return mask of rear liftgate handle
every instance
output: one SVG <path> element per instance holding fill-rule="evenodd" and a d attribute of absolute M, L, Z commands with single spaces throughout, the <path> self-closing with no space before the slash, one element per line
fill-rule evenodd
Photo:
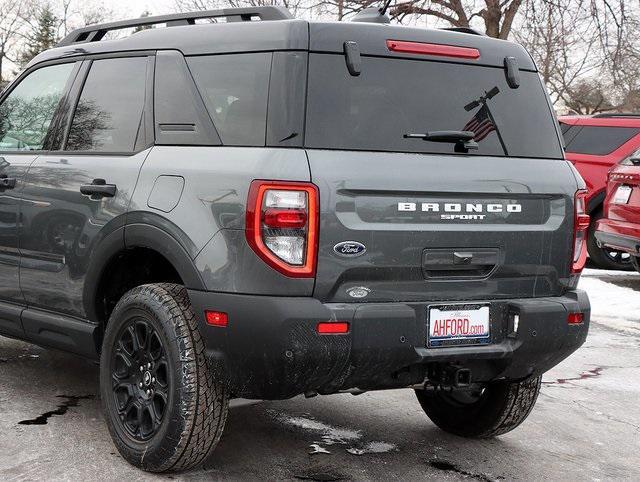
<path fill-rule="evenodd" d="M 117 191 L 117 186 L 113 184 L 107 184 L 104 179 L 94 179 L 92 183 L 93 184 L 83 185 L 80 188 L 80 192 L 84 195 L 91 196 L 92 199 L 99 199 L 105 197 L 114 197 Z"/>

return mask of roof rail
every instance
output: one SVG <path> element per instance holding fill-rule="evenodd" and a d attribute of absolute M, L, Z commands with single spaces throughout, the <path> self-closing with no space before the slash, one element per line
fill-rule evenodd
<path fill-rule="evenodd" d="M 197 19 L 225 18 L 229 22 L 235 22 L 250 21 L 256 17 L 263 21 L 286 20 L 295 18 L 286 8 L 279 6 L 261 6 L 260 7 L 234 8 L 193 12 L 147 17 L 143 17 L 121 21 L 93 25 L 74 30 L 60 41 L 56 46 L 65 46 L 83 43 L 100 41 L 110 31 L 128 28 L 148 26 L 165 23 L 168 27 L 172 26 L 193 25 Z"/>
<path fill-rule="evenodd" d="M 596 118 L 607 118 L 626 117 L 634 117 L 640 118 L 640 113 L 599 113 L 601 114 L 596 114 L 591 117 Z"/>
<path fill-rule="evenodd" d="M 465 33 L 482 36 L 486 35 L 477 30 L 469 27 L 447 27 L 445 28 L 441 28 L 441 30 L 453 31 L 458 32 Z"/>

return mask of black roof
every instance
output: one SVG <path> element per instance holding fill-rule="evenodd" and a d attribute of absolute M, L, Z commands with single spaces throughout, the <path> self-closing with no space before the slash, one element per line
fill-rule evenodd
<path fill-rule="evenodd" d="M 178 50 L 185 55 L 191 55 L 282 50 L 307 50 L 317 52 L 343 53 L 345 41 L 356 41 L 361 54 L 411 58 L 426 58 L 418 55 L 389 52 L 385 40 L 402 40 L 478 48 L 481 55 L 477 60 L 456 59 L 457 62 L 463 62 L 503 67 L 505 57 L 515 57 L 519 68 L 525 70 L 536 70 L 531 58 L 524 48 L 517 44 L 471 33 L 439 29 L 427 29 L 366 22 L 310 22 L 293 18 L 283 9 L 272 7 L 259 7 L 255 9 L 231 9 L 145 18 L 99 25 L 76 30 L 60 42 L 59 46 L 39 54 L 29 65 L 65 57 L 127 51 Z M 168 28 L 155 28 L 142 30 L 122 39 L 104 40 L 104 35 L 110 30 L 165 22 Z M 196 18 L 226 17 L 227 23 L 195 23 Z"/>

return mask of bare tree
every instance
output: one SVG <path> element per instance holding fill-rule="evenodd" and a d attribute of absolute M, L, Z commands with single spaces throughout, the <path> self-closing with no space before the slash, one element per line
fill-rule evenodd
<path fill-rule="evenodd" d="M 176 10 L 184 12 L 189 11 L 200 11 L 224 8 L 233 8 L 282 5 L 291 11 L 293 15 L 300 15 L 305 10 L 311 7 L 311 0 L 175 0 Z"/>
<path fill-rule="evenodd" d="M 399 3 L 391 10 L 392 17 L 402 22 L 408 17 L 418 15 L 428 15 L 444 21 L 455 27 L 471 27 L 474 20 L 479 19 L 483 21 L 487 36 L 506 40 L 509 36 L 515 19 L 524 0 L 490 0 L 466 2 L 462 0 L 411 0 Z"/>
<path fill-rule="evenodd" d="M 24 20 L 23 15 L 24 11 L 27 7 L 27 2 L 23 0 L 0 0 L 0 88 L 4 88 L 7 82 L 7 77 L 5 76 L 6 62 L 7 61 L 13 64 L 17 61 L 17 50 L 23 37 L 22 33 L 24 26 Z"/>
<path fill-rule="evenodd" d="M 640 31 L 637 19 L 637 11 L 632 16 L 633 11 L 622 2 L 616 3 L 598 0 L 527 0 L 514 33 L 514 38 L 525 46 L 532 55 L 558 109 L 583 114 L 590 114 L 606 111 L 630 109 L 638 103 L 635 99 L 638 94 L 638 82 L 640 71 L 637 52 L 637 41 Z"/>

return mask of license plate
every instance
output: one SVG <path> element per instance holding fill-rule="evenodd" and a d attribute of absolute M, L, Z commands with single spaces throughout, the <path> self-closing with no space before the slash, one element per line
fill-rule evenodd
<path fill-rule="evenodd" d="M 623 185 L 618 187 L 616 192 L 614 196 L 613 202 L 617 204 L 627 204 L 629 200 L 630 196 L 632 192 L 632 187 L 630 186 Z"/>
<path fill-rule="evenodd" d="M 428 347 L 462 346 L 488 344 L 490 343 L 490 326 L 489 305 L 453 305 L 429 307 L 428 316 Z"/>

